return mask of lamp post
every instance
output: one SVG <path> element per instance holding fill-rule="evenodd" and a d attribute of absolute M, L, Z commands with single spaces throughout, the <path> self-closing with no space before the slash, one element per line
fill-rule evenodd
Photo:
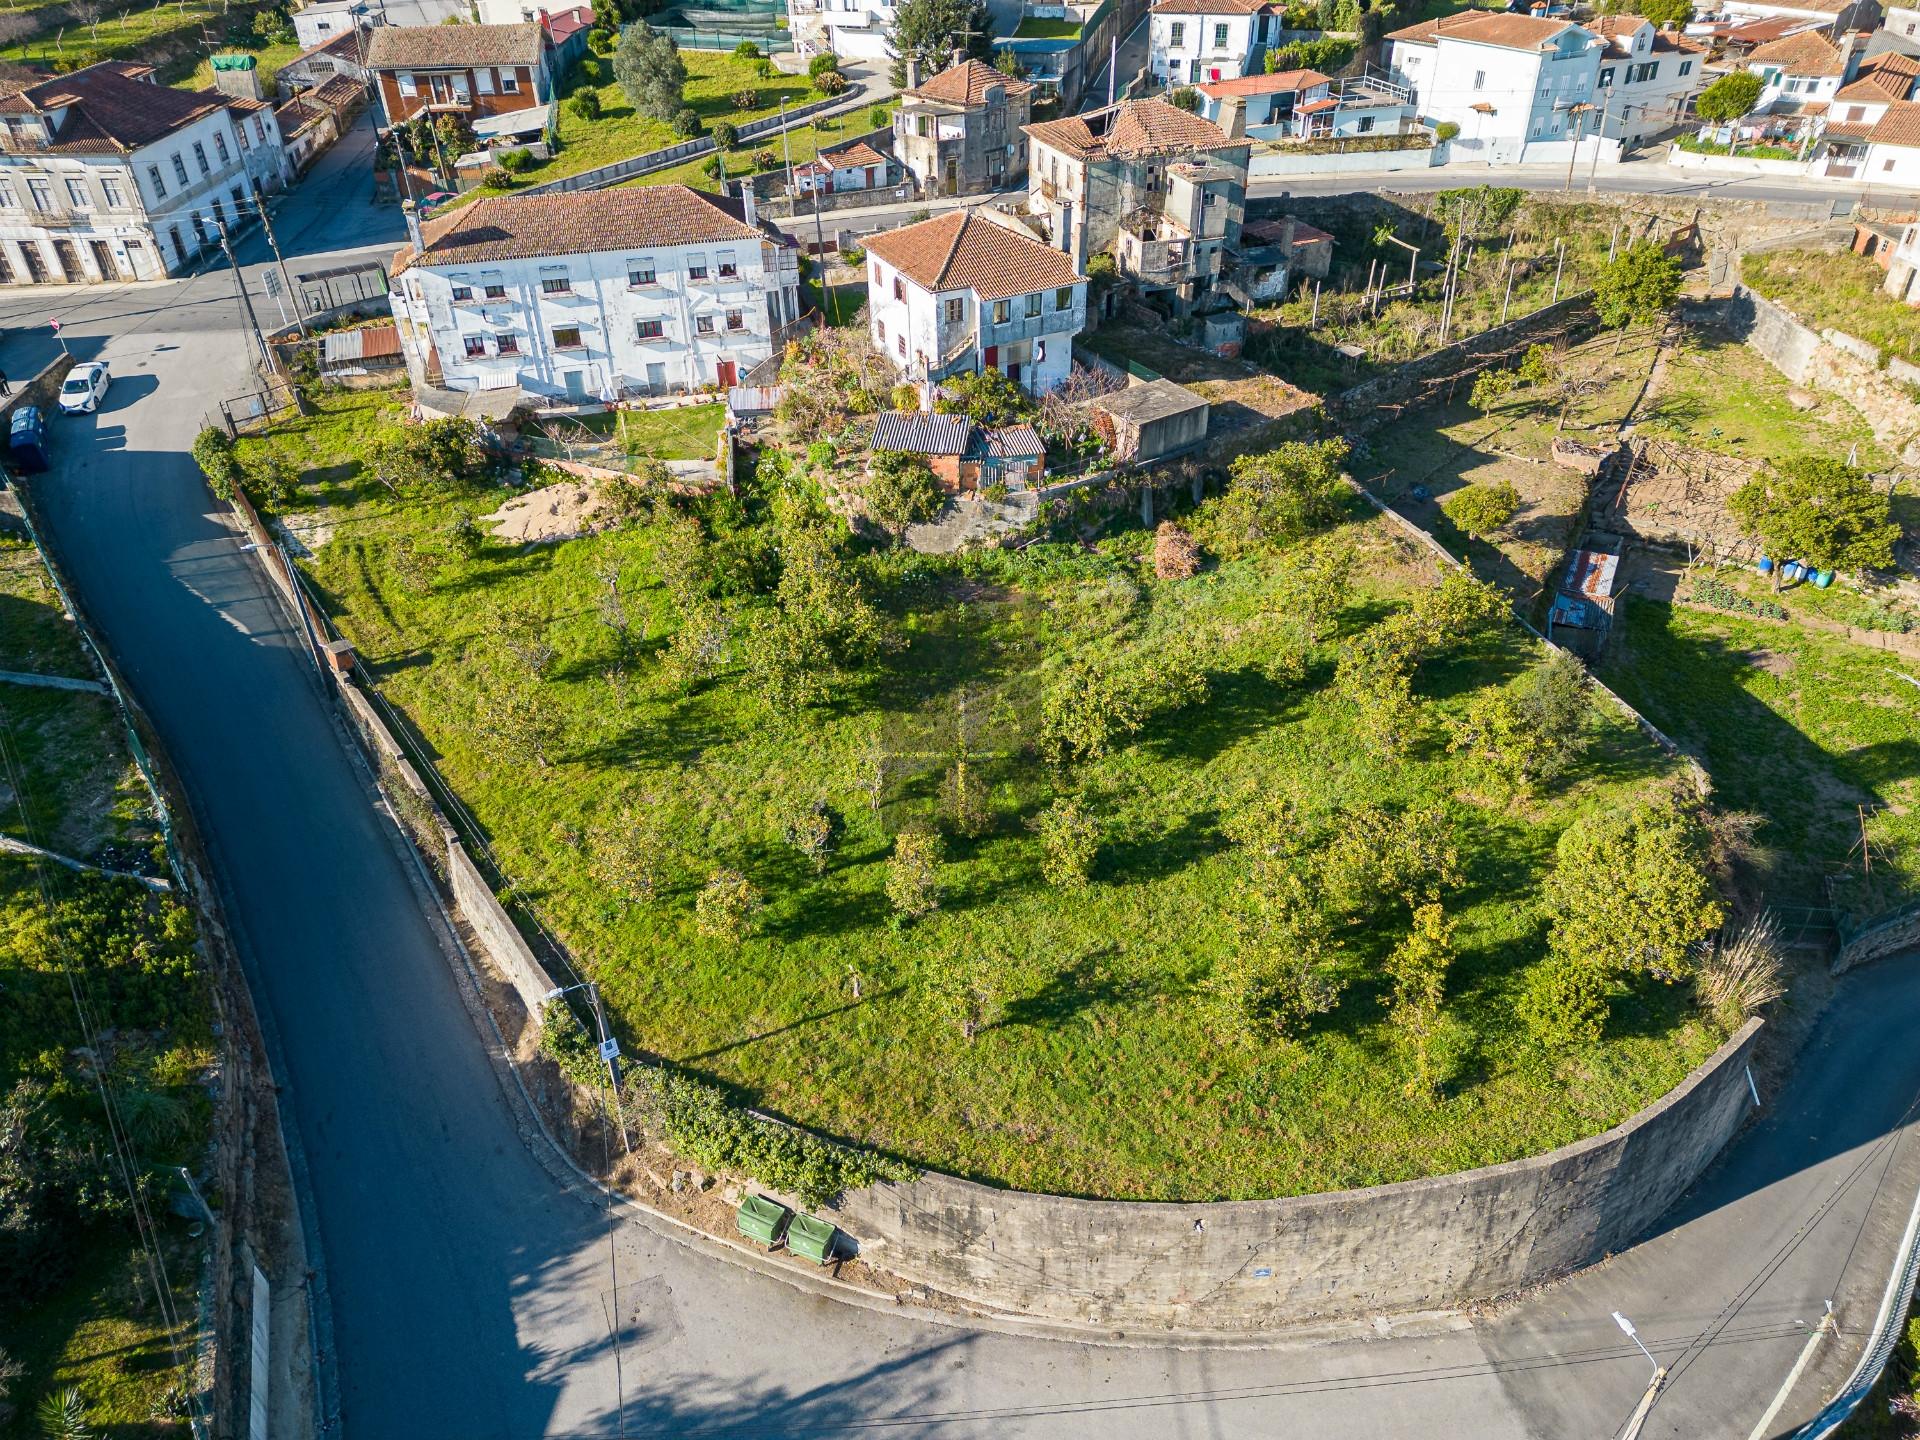
<path fill-rule="evenodd" d="M 620 1052 L 617 1039 L 611 1036 L 607 1028 L 601 1000 L 596 982 L 586 981 L 574 985 L 552 989 L 543 998 L 548 1001 L 555 1000 L 575 991 L 584 990 L 589 994 L 593 1009 L 596 1027 L 599 1057 L 606 1066 L 614 1098 L 614 1116 L 619 1128 L 625 1153 L 631 1155 L 631 1147 L 619 1105 L 619 1075 L 617 1062 Z"/>

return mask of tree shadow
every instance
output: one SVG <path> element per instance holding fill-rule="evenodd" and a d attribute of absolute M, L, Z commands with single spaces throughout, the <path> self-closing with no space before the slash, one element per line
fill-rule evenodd
<path fill-rule="evenodd" d="M 1118 954 L 1117 948 L 1109 944 L 1075 957 L 1049 975 L 1036 989 L 1005 1004 L 999 1017 L 984 1029 L 1023 1028 L 1057 1029 L 1085 1010 L 1104 1005 L 1131 1005 L 1161 992 L 1141 975 L 1115 975 L 1104 963 Z"/>

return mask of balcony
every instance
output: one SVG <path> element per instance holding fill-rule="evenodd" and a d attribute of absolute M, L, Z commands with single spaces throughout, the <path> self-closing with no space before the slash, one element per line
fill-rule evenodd
<path fill-rule="evenodd" d="M 90 225 L 93 221 L 93 212 L 76 210 L 68 207 L 26 207 L 24 211 L 24 223 L 49 230 L 70 229 Z M 0 218 L 11 218 L 14 212 L 10 210 L 0 210 Z"/>
<path fill-rule="evenodd" d="M 1084 327 L 1084 312 L 1077 307 L 1064 311 L 1053 310 L 1050 297 L 1040 316 L 1017 315 L 999 324 L 983 323 L 978 336 L 979 347 L 1004 346 L 1047 336 L 1065 333 L 1076 333 Z"/>

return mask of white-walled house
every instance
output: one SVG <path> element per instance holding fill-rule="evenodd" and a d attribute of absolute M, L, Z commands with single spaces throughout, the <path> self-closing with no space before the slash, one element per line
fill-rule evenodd
<path fill-rule="evenodd" d="M 1920 102 L 1897 101 L 1890 104 L 1868 134 L 1865 162 L 1859 178 L 1872 186 L 1899 186 L 1910 192 L 1920 188 Z"/>
<path fill-rule="evenodd" d="M 1638 15 L 1622 14 L 1595 18 L 1588 27 L 1604 41 L 1596 84 L 1601 100 L 1600 112 L 1588 115 L 1583 129 L 1633 145 L 1683 120 L 1689 101 L 1704 88 L 1704 47 L 1659 29 Z"/>
<path fill-rule="evenodd" d="M 801 311 L 797 257 L 791 243 L 755 223 L 745 201 L 723 200 L 676 184 L 563 194 L 502 196 L 480 200 L 427 221 L 393 264 L 390 298 L 414 383 L 467 391 L 511 388 L 575 401 L 736 385 L 747 370 L 775 354 Z"/>
<path fill-rule="evenodd" d="M 1721 0 L 1718 9 L 1721 16 L 1732 21 L 1783 19 L 1810 21 L 1827 28 L 1836 30 L 1857 29 L 1870 32 L 1879 25 L 1882 12 L 1879 0 Z"/>
<path fill-rule="evenodd" d="M 1257 59 L 1280 20 L 1269 0 L 1159 0 L 1149 11 L 1149 66 L 1156 80 L 1174 86 L 1236 79 L 1257 68 Z"/>
<path fill-rule="evenodd" d="M 1389 34 L 1391 79 L 1410 87 L 1419 118 L 1430 124 L 1452 122 L 1460 127 L 1453 144 L 1455 157 L 1508 163 L 1521 161 L 1530 144 L 1564 142 L 1589 133 L 1586 107 L 1594 104 L 1603 40 L 1574 22 L 1503 13 L 1470 11 L 1412 25 Z"/>
<path fill-rule="evenodd" d="M 356 30 L 387 23 L 382 9 L 369 0 L 319 0 L 315 3 L 293 12 L 292 19 L 297 42 L 303 52 Z"/>
<path fill-rule="evenodd" d="M 1882 31 L 1888 43 L 1906 53 L 1920 53 L 1920 7 L 1888 6 L 1885 11 Z"/>
<path fill-rule="evenodd" d="M 798 52 L 808 55 L 831 52 L 845 59 L 875 60 L 889 58 L 888 42 L 896 16 L 893 0 L 785 0 L 790 32 Z"/>
<path fill-rule="evenodd" d="M 932 219 L 869 237 L 866 244 L 869 324 L 872 343 L 913 380 L 942 380 L 958 374 L 997 370 L 1033 394 L 1049 391 L 1066 381 L 1072 364 L 1072 339 L 1086 324 L 1086 281 L 1067 255 L 1031 237 L 1016 221 L 985 209 L 952 211 Z"/>
<path fill-rule="evenodd" d="M 152 67 L 126 62 L 103 62 L 68 75 L 0 86 L 0 283 L 91 283 L 160 278 L 183 267 L 216 242 L 222 222 L 231 229 L 256 213 L 259 196 L 282 189 L 291 176 L 274 110 L 265 102 L 211 92 L 182 91 L 154 84 Z"/>
<path fill-rule="evenodd" d="M 1842 36 L 1837 45 L 1819 31 L 1805 31 L 1756 47 L 1747 57 L 1744 68 L 1761 78 L 1762 88 L 1754 113 L 1792 113 L 1826 105 L 1856 75 L 1866 38 L 1855 31 Z"/>

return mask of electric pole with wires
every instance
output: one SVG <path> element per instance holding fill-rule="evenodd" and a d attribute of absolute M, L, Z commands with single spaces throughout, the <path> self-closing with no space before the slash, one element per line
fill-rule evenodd
<path fill-rule="evenodd" d="M 258 350 L 264 371 L 271 372 L 273 365 L 270 351 L 254 311 L 241 267 L 237 263 L 230 241 L 229 231 L 225 219 L 216 213 L 214 220 L 219 237 L 219 243 L 234 274 L 236 287 L 248 329 Z"/>

